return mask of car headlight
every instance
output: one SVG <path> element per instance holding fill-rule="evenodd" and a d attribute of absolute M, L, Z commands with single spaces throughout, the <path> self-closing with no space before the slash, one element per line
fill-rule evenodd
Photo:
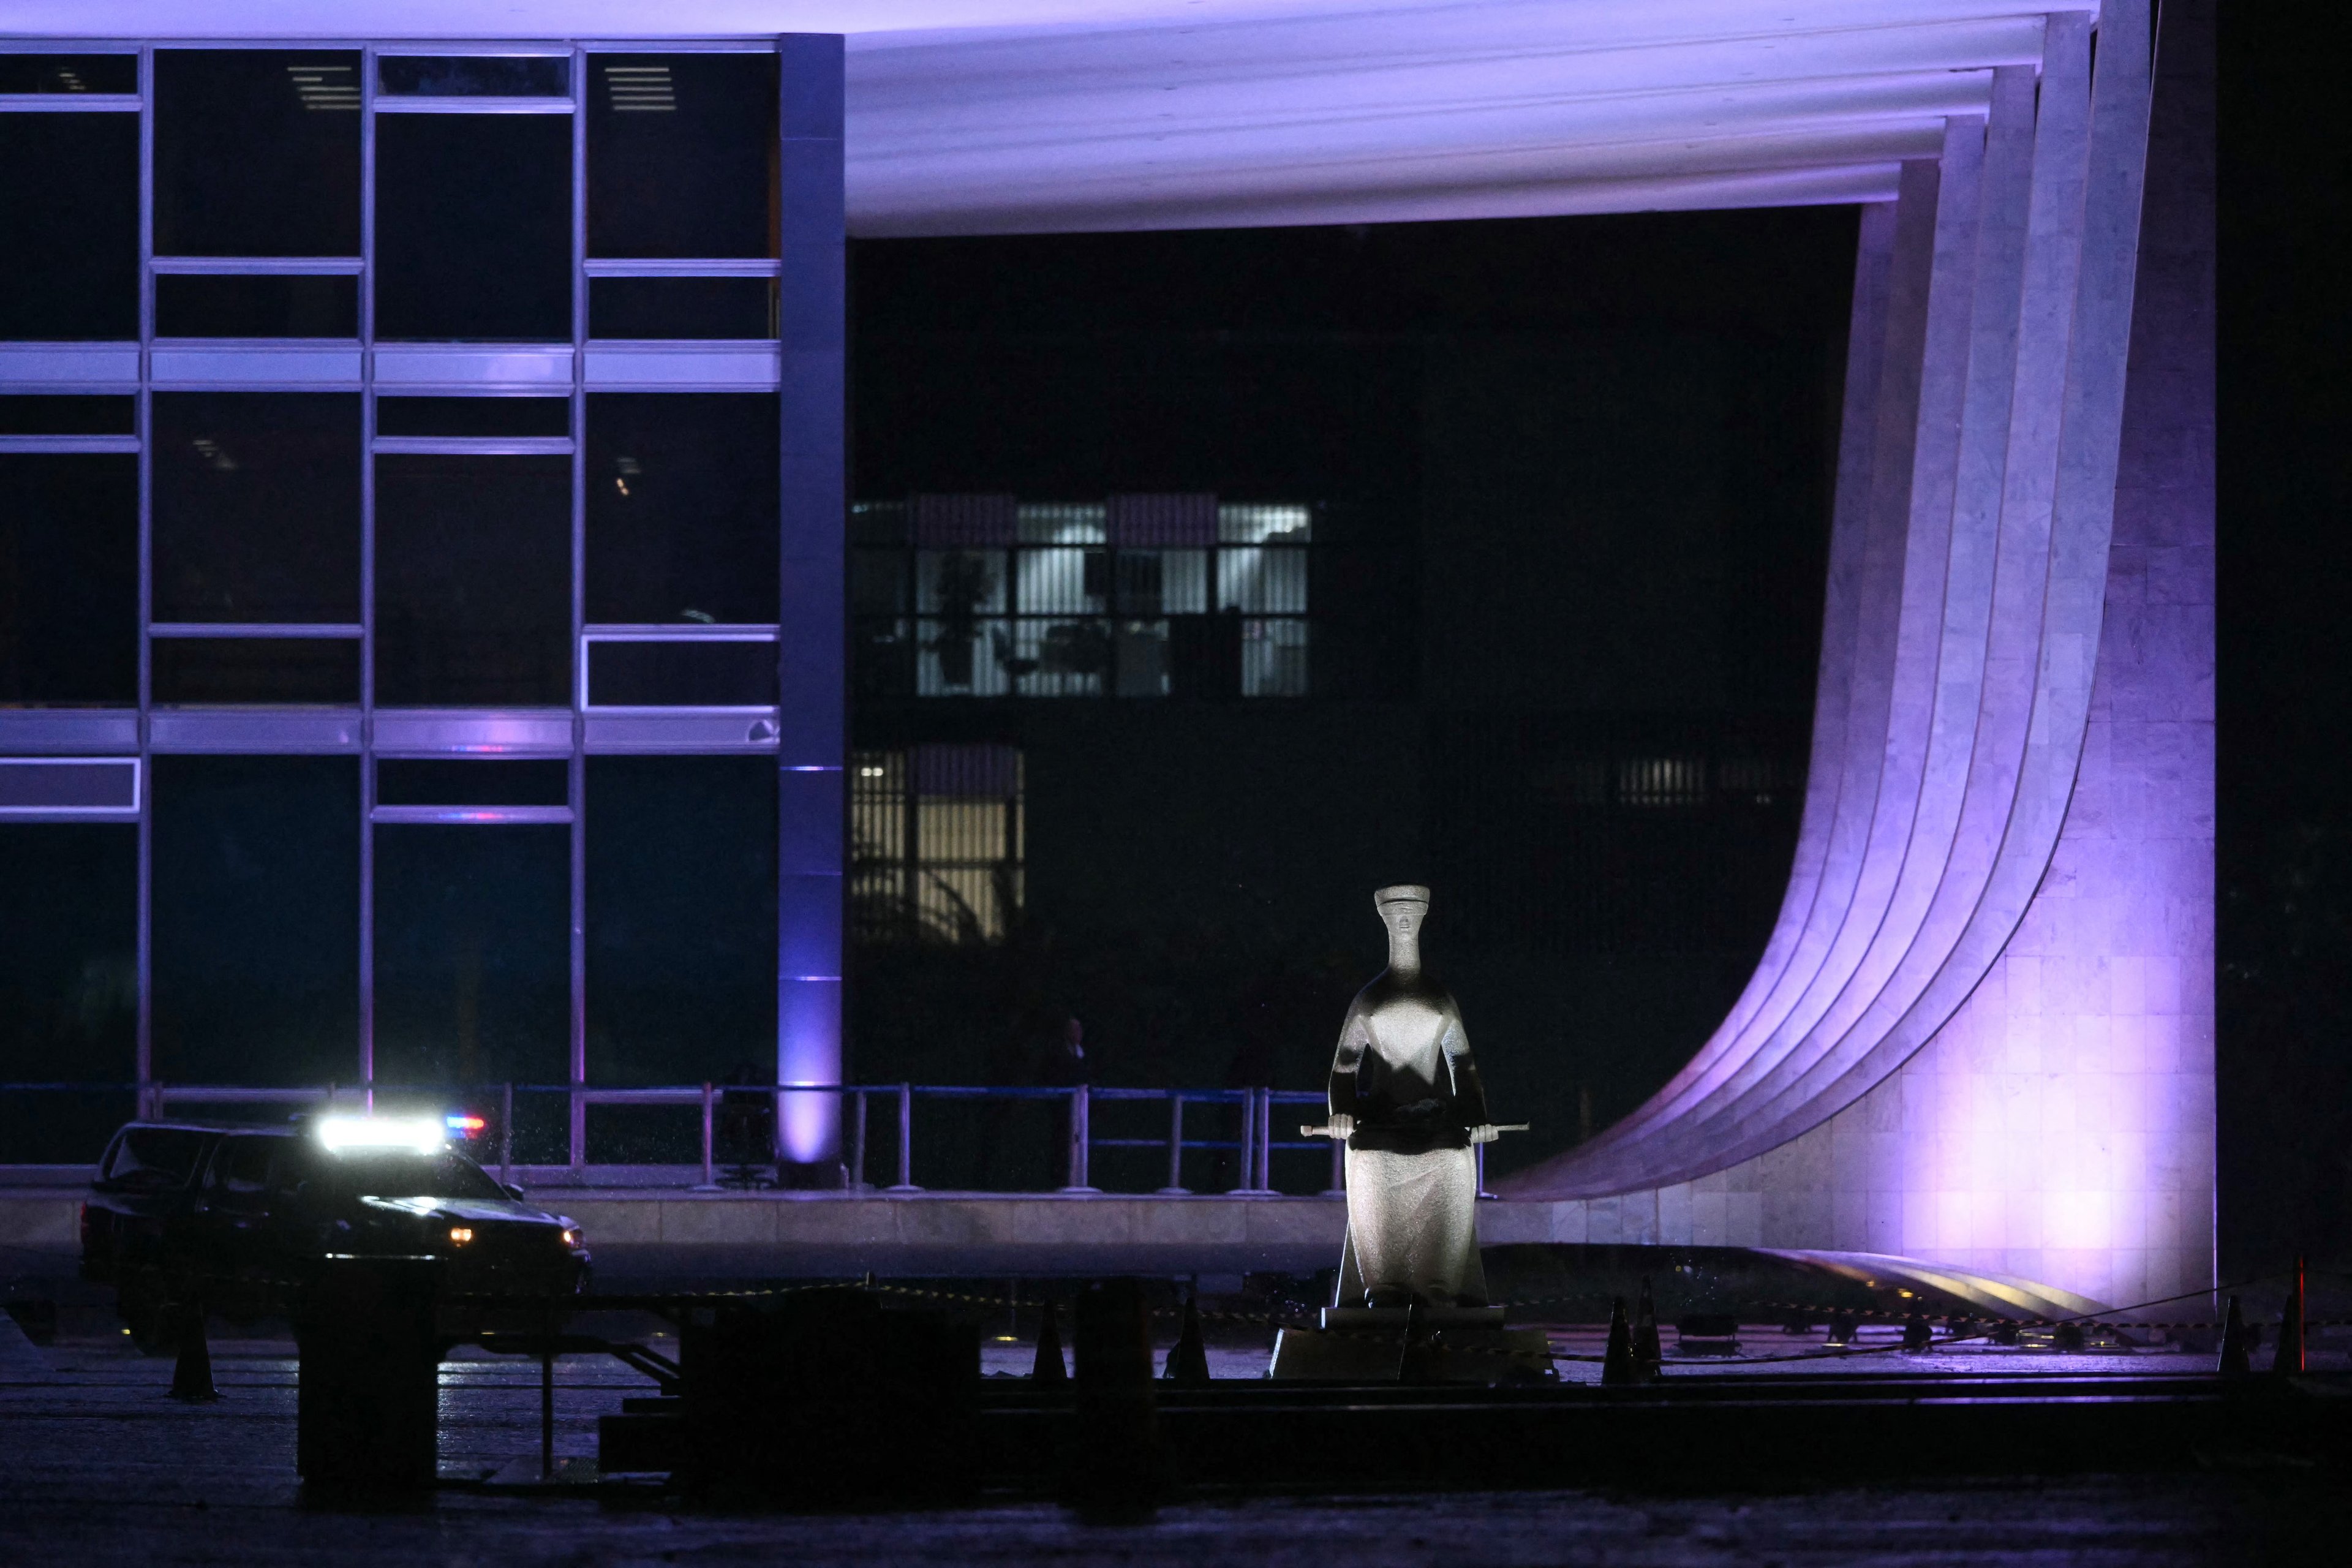
<path fill-rule="evenodd" d="M 448 1238 L 451 1243 L 457 1246 L 464 1246 L 474 1240 L 475 1233 L 472 1228 L 465 1226 L 452 1226 L 448 1232 Z"/>
<path fill-rule="evenodd" d="M 561 1231 L 561 1240 L 567 1248 L 576 1248 L 582 1245 L 582 1234 L 577 1228 L 566 1227 Z"/>

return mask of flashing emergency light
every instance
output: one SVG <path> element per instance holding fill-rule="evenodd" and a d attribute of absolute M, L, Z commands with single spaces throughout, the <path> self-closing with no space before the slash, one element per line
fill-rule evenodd
<path fill-rule="evenodd" d="M 468 1113 L 452 1113 L 444 1118 L 446 1128 L 451 1134 L 470 1140 L 483 1131 L 488 1124 L 484 1117 Z"/>
<path fill-rule="evenodd" d="M 448 1134 L 440 1119 L 423 1117 L 326 1117 L 316 1124 L 320 1143 L 331 1152 L 397 1149 L 426 1155 L 439 1152 L 446 1144 Z"/>

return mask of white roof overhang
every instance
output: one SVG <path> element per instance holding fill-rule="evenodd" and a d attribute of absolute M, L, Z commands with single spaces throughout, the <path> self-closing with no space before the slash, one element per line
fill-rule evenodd
<path fill-rule="evenodd" d="M 2038 64 L 2045 11 L 2008 0 L 1486 0 L 1469 5 L 1367 0 L 510 0 L 494 9 L 451 0 L 17 0 L 5 25 L 13 37 L 602 39 L 841 33 L 847 37 L 846 158 L 851 232 L 903 236 L 1336 223 L 1891 200 L 1902 160 L 1937 155 L 1947 117 L 1985 112 L 1994 66 Z"/>

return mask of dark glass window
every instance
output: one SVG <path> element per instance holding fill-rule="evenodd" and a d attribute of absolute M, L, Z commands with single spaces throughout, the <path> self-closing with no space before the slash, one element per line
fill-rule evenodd
<path fill-rule="evenodd" d="M 570 829 L 560 826 L 378 826 L 374 829 L 374 1053 L 377 1079 L 402 1085 L 562 1084 L 568 1077 L 570 1019 Z"/>
<path fill-rule="evenodd" d="M 602 339 L 751 340 L 775 338 L 776 284 L 772 279 L 735 278 L 600 278 L 590 283 L 590 336 Z"/>
<path fill-rule="evenodd" d="M 154 246 L 163 256 L 357 256 L 361 247 L 361 55 L 355 50 L 163 50 L 155 55 Z"/>
<path fill-rule="evenodd" d="M 0 435 L 135 435 L 135 398 L 127 395 L 0 395 Z"/>
<path fill-rule="evenodd" d="M 590 59 L 588 146 L 588 252 L 591 257 L 698 258 L 774 257 L 778 240 L 778 67 L 773 54 L 596 55 Z"/>
<path fill-rule="evenodd" d="M 139 336 L 139 116 L 127 112 L 0 114 L 0 210 L 8 232 L 0 247 L 0 339 L 26 341 L 131 340 Z"/>
<path fill-rule="evenodd" d="M 157 757 L 152 802 L 152 1046 L 156 1072 L 162 1079 L 262 1086 L 352 1081 L 357 1075 L 359 778 L 353 757 Z"/>
<path fill-rule="evenodd" d="M 377 121 L 376 328 L 379 338 L 436 341 L 567 341 L 571 335 L 571 119 L 562 114 L 427 114 L 383 115 Z"/>
<path fill-rule="evenodd" d="M 597 640 L 589 645 L 589 700 L 597 706 L 772 706 L 778 701 L 778 650 L 775 643 L 709 641 L 649 642 Z"/>
<path fill-rule="evenodd" d="M 558 759 L 386 759 L 378 762 L 376 799 L 379 805 L 453 806 L 562 805 L 568 802 L 568 763 Z"/>
<path fill-rule="evenodd" d="M 466 97 L 563 97 L 569 90 L 569 58 L 554 57 L 384 56 L 378 59 L 380 91 L 394 96 Z"/>
<path fill-rule="evenodd" d="M 561 705 L 570 701 L 570 459 L 562 458 L 403 456 L 377 458 L 377 700 L 389 705 Z"/>
<path fill-rule="evenodd" d="M 611 1083 L 670 1083 L 725 1079 L 734 1068 L 748 1067 L 754 1081 L 771 1081 L 775 1061 L 777 952 L 777 774 L 772 759 L 591 757 L 586 762 L 587 1019 L 590 1079 Z"/>
<path fill-rule="evenodd" d="M 358 279 L 354 276 L 211 276 L 163 274 L 156 278 L 156 330 L 159 336 L 255 338 L 285 337 L 352 339 L 358 335 Z"/>
<path fill-rule="evenodd" d="M 127 54 L 0 54 L 0 94 L 62 94 L 66 93 L 134 94 L 138 91 L 136 55 Z"/>
<path fill-rule="evenodd" d="M 361 645 L 357 638 L 275 638 L 158 637 L 151 645 L 152 700 L 159 704 L 219 705 L 278 704 L 352 706 L 360 701 Z"/>
<path fill-rule="evenodd" d="M 772 625 L 779 615 L 779 404 L 773 395 L 611 394 L 588 398 L 586 616 L 598 623 L 709 622 Z"/>
<path fill-rule="evenodd" d="M 40 809 L 136 808 L 138 802 L 137 760 L 129 758 L 86 760 L 0 757 L 0 807 Z"/>
<path fill-rule="evenodd" d="M 132 825 L 0 824 L 0 1082 L 128 1084 L 136 1079 L 137 828 Z M 0 1144 L 12 1163 L 94 1163 L 114 1129 L 135 1109 L 131 1093 L 26 1092 L 0 1097 Z"/>
<path fill-rule="evenodd" d="M 152 397 L 154 617 L 158 621 L 349 623 L 358 621 L 362 416 L 357 394 L 173 393 Z"/>
<path fill-rule="evenodd" d="M 377 431 L 382 436 L 479 437 L 560 437 L 571 435 L 569 398 L 558 397 L 442 396 L 379 397 L 376 407 Z"/>
<path fill-rule="evenodd" d="M 0 454 L 0 705 L 134 705 L 137 700 L 138 460 L 131 455 Z"/>

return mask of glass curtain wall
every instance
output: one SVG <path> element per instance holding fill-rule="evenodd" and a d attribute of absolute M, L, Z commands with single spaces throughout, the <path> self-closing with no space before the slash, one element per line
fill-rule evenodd
<path fill-rule="evenodd" d="M 0 1085 L 1 1159 L 82 1159 L 129 1109 L 238 1110 L 234 1092 L 335 1085 L 479 1106 L 520 1085 L 511 1132 L 518 1162 L 688 1156 L 620 1124 L 593 1149 L 579 1084 L 684 1082 L 777 1060 L 779 765 L 839 781 L 838 731 L 796 724 L 780 674 L 794 570 L 838 569 L 837 404 L 840 233 L 837 39 L 693 42 L 0 47 Z M 695 952 L 690 1026 L 635 972 Z"/>

